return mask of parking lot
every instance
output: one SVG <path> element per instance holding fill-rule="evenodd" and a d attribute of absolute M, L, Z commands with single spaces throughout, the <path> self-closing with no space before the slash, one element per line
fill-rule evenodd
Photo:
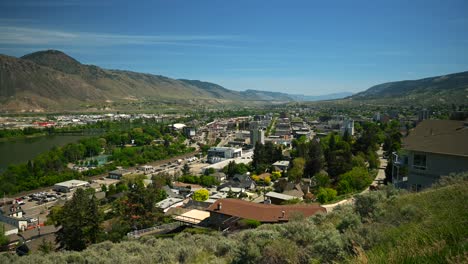
<path fill-rule="evenodd" d="M 48 209 L 54 205 L 58 202 L 64 201 L 69 196 L 61 194 L 57 194 L 51 190 L 47 192 L 41 192 L 35 193 L 29 196 L 22 197 L 20 203 L 25 203 L 21 205 L 22 210 L 23 208 L 25 218 L 30 219 L 30 223 L 34 224 L 39 222 L 40 223 L 44 223 L 47 219 Z"/>

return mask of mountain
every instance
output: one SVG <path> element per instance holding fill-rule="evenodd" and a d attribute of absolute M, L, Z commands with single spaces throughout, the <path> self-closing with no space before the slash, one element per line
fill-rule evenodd
<path fill-rule="evenodd" d="M 227 89 L 217 84 L 197 80 L 175 79 L 163 76 L 120 70 L 111 70 L 92 65 L 86 65 L 60 51 L 54 50 L 48 50 L 31 53 L 20 58 L 0 55 L 0 111 L 31 111 L 94 110 L 114 108 L 118 106 L 123 109 L 141 108 L 144 103 L 146 108 L 150 104 L 154 105 L 163 102 L 174 105 L 207 104 L 219 104 L 230 103 L 245 104 L 246 102 L 265 103 L 272 101 L 285 102 L 292 101 L 307 100 L 305 96 L 263 91 L 249 90 L 240 92 Z"/>
<path fill-rule="evenodd" d="M 179 80 L 169 78 L 164 76 L 117 70 L 108 70 L 92 65 L 84 65 L 62 52 L 54 50 L 36 52 L 19 58 L 0 55 L 0 111 L 41 111 L 64 110 L 80 110 L 86 105 L 124 104 L 151 100 L 157 102 L 166 100 L 179 102 L 183 101 L 192 102 L 199 100 L 206 101 L 210 103 L 222 103 L 226 100 L 247 100 L 239 92 L 231 91 L 218 85 L 199 81 Z"/>
<path fill-rule="evenodd" d="M 416 80 L 409 80 L 385 83 L 374 86 L 364 91 L 348 97 L 347 99 L 358 101 L 371 101 L 393 103 L 411 103 L 418 104 L 441 103 L 466 103 L 468 99 L 468 71 L 446 75 L 433 77 Z"/>
<path fill-rule="evenodd" d="M 339 93 L 334 93 L 322 95 L 315 96 L 301 95 L 296 95 L 294 94 L 290 95 L 294 100 L 299 101 L 320 101 L 329 100 L 342 99 L 350 96 L 354 94 L 351 92 L 341 92 Z"/>
<path fill-rule="evenodd" d="M 353 94 L 354 93 L 348 92 L 335 93 L 329 94 L 316 96 L 312 96 L 300 94 L 292 94 L 277 92 L 272 92 L 256 90 L 247 90 L 240 93 L 250 98 L 254 98 L 258 100 L 264 100 L 287 101 L 316 101 L 329 100 L 340 99 L 344 98 Z"/>
<path fill-rule="evenodd" d="M 238 105 L 253 104 L 263 104 L 272 102 L 309 101 L 340 99 L 347 96 L 351 93 L 342 93 L 319 96 L 311 96 L 254 90 L 234 91 L 213 83 L 196 80 L 174 79 L 165 76 L 133 72 L 129 71 L 104 69 L 93 65 L 86 65 L 60 51 L 54 50 L 47 50 L 26 55 L 20 58 L 0 55 L 0 112 L 37 111 L 60 111 L 67 110 L 72 111 L 109 109 L 113 110 L 160 109 L 167 105 L 191 108 L 198 105 L 234 104 Z M 468 77 L 468 72 L 454 74 L 411 81 L 392 82 L 374 86 L 363 92 L 350 96 L 345 100 L 368 101 L 383 103 L 463 103 L 467 101 Z"/>

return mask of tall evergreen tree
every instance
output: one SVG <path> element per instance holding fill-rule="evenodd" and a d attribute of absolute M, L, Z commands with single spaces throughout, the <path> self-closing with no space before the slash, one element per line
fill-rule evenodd
<path fill-rule="evenodd" d="M 322 149 L 320 143 L 314 140 L 313 140 L 308 143 L 308 154 L 306 163 L 304 171 L 304 176 L 310 178 L 322 170 L 322 169 L 324 165 L 324 157 Z"/>
<path fill-rule="evenodd" d="M 87 193 L 82 189 L 78 189 L 71 200 L 65 203 L 56 220 L 56 226 L 61 226 L 57 234 L 57 239 L 61 248 L 68 250 L 74 250 L 79 251 L 83 250 L 90 244 L 98 242 L 98 238 L 101 232 L 100 224 L 101 222 L 101 216 L 97 205 L 97 201 L 94 195 Z"/>

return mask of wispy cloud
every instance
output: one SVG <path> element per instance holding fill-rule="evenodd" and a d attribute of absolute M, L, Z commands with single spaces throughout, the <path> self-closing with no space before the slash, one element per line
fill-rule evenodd
<path fill-rule="evenodd" d="M 26 7 L 63 7 L 86 6 L 101 6 L 110 4 L 112 3 L 103 0 L 97 1 L 93 1 L 89 2 L 81 0 L 6 0 L 0 4 L 0 6 Z"/>
<path fill-rule="evenodd" d="M 135 35 L 113 34 L 100 33 L 80 32 L 73 32 L 25 27 L 9 26 L 0 26 L 0 45 L 62 45 L 85 46 L 102 46 L 125 45 L 161 45 L 184 46 L 219 48 L 236 48 L 236 45 L 226 44 L 226 42 L 230 42 L 242 40 L 240 36 L 232 35 Z"/>

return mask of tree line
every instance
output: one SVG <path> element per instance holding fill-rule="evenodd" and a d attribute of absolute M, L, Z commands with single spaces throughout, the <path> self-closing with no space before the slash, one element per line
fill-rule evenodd
<path fill-rule="evenodd" d="M 74 179 L 84 179 L 85 176 L 97 175 L 113 169 L 117 166 L 122 166 L 127 167 L 163 159 L 190 152 L 194 150 L 193 148 L 187 148 L 184 143 L 185 137 L 176 131 L 171 130 L 165 126 L 145 126 L 122 131 L 112 131 L 100 137 L 93 137 L 82 139 L 75 143 L 71 143 L 61 147 L 55 147 L 48 151 L 39 155 L 26 163 L 17 165 L 10 165 L 0 176 L 0 192 L 8 194 L 12 194 L 24 191 L 36 189 L 40 187 L 50 186 L 58 182 Z M 68 164 L 81 162 L 85 159 L 93 157 L 100 154 L 104 154 L 111 155 L 107 158 L 113 162 L 91 170 L 80 173 L 69 168 Z M 153 139 L 159 139 L 163 144 L 153 143 Z"/>

